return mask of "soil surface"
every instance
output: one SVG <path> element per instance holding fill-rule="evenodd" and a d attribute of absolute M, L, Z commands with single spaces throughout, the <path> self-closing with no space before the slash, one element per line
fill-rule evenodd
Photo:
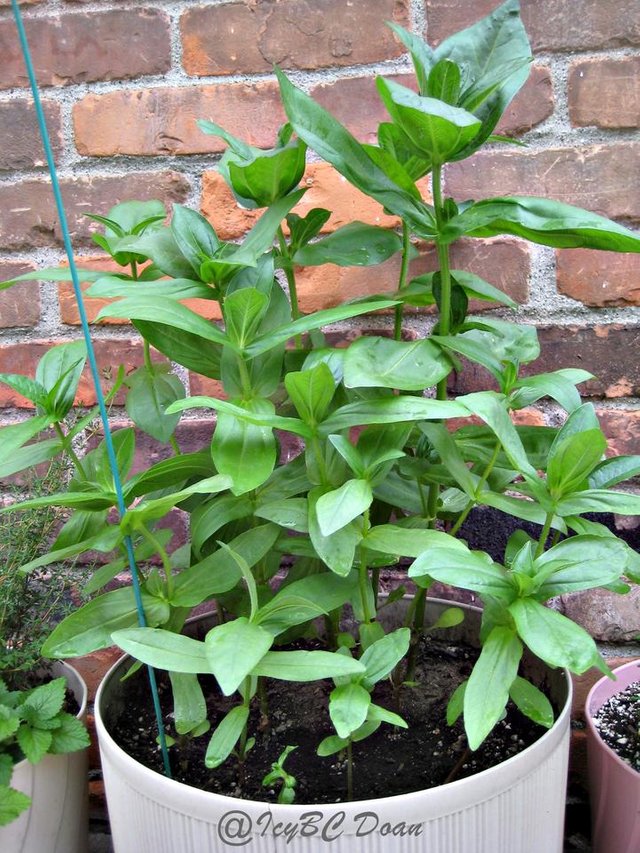
<path fill-rule="evenodd" d="M 404 686 L 395 697 L 389 680 L 377 684 L 373 699 L 379 704 L 402 715 L 409 725 L 408 731 L 384 723 L 368 740 L 353 744 L 354 778 L 354 799 L 378 798 L 428 788 L 487 769 L 515 755 L 540 737 L 546 731 L 510 706 L 506 716 L 479 750 L 469 754 L 461 722 L 449 728 L 445 718 L 447 700 L 457 685 L 468 676 L 479 652 L 473 647 L 425 637 L 421 642 L 414 686 Z M 322 759 L 316 755 L 316 747 L 325 736 L 335 734 L 328 715 L 328 696 L 334 684 L 330 681 L 295 685 L 270 680 L 267 687 L 269 711 L 268 722 L 255 707 L 250 718 L 250 732 L 257 740 L 242 768 L 233 756 L 215 770 L 206 770 L 203 758 L 212 732 L 195 739 L 185 738 L 170 749 L 174 778 L 186 784 L 234 797 L 276 803 L 278 790 L 261 786 L 262 779 L 287 745 L 298 746 L 286 759 L 285 770 L 296 777 L 296 802 L 321 804 L 346 800 L 346 759 L 339 753 Z M 127 682 L 126 709 L 109 728 L 113 738 L 127 753 L 146 766 L 162 772 L 146 677 L 141 671 Z M 237 701 L 221 696 L 213 678 L 202 677 L 212 727 Z M 168 679 L 160 678 L 160 692 L 167 733 L 174 735 L 171 716 L 171 691 Z"/>
<path fill-rule="evenodd" d="M 638 772 L 640 771 L 640 681 L 636 681 L 607 701 L 594 718 L 594 723 L 603 741 L 622 759 Z"/>

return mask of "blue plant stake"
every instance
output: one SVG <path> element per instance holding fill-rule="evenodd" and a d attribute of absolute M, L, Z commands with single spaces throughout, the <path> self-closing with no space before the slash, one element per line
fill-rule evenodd
<path fill-rule="evenodd" d="M 12 8 L 16 24 L 23 57 L 30 83 L 40 133 L 46 158 L 66 255 L 69 263 L 70 273 L 80 318 L 91 374 L 101 418 L 110 468 L 112 473 L 120 518 L 126 511 L 121 482 L 113 445 L 106 406 L 99 379 L 99 373 L 92 341 L 70 237 L 66 215 L 36 79 L 27 39 L 17 1 L 12 0 Z M 147 666 L 157 724 L 165 775 L 171 778 L 171 773 L 154 668 Z M 137 611 L 139 626 L 147 627 L 131 537 L 125 536 L 125 542 Z"/>

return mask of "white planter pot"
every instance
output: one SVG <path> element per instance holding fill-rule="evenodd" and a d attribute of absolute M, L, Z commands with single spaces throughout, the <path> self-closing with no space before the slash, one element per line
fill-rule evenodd
<path fill-rule="evenodd" d="M 137 763 L 114 742 L 108 731 L 110 718 L 126 705 L 126 684 L 119 680 L 130 659 L 124 657 L 106 675 L 97 694 L 95 715 L 115 853 L 226 853 L 242 846 L 253 853 L 280 853 L 286 851 L 349 853 L 525 853 L 558 853 L 562 851 L 572 683 L 566 672 L 533 665 L 531 674 L 543 680 L 561 711 L 555 725 L 530 747 L 494 768 L 442 786 L 405 795 L 320 806 L 304 804 L 282 805 L 236 799 L 199 790 L 169 779 Z M 471 607 L 463 624 L 447 632 L 447 637 L 478 640 L 479 612 Z M 405 602 L 397 602 L 384 610 L 385 621 L 397 625 Z M 427 623 L 434 622 L 440 610 L 452 602 L 430 601 Z M 294 840 L 284 834 L 298 831 Z"/>
<path fill-rule="evenodd" d="M 33 800 L 30 808 L 7 826 L 0 828 L 0 850 L 4 853 L 86 853 L 88 841 L 88 762 L 87 750 L 57 755 L 47 755 L 35 766 L 24 760 L 15 766 L 10 784 L 26 794 Z M 77 717 L 82 720 L 86 720 L 87 696 L 87 686 L 74 668 L 63 662 L 57 662 L 51 666 L 55 676 L 65 676 L 80 708 Z"/>

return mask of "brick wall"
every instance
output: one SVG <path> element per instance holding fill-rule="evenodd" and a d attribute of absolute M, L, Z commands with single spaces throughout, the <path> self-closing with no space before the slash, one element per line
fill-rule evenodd
<path fill-rule="evenodd" d="M 427 36 L 434 43 L 497 6 L 497 0 L 259 0 L 192 2 L 188 0 L 104 0 L 31 0 L 22 6 L 78 255 L 96 258 L 87 211 L 105 213 L 115 202 L 135 197 L 191 203 L 209 216 L 222 238 L 239 237 L 253 222 L 256 214 L 236 208 L 215 167 L 221 148 L 219 140 L 199 133 L 195 118 L 211 118 L 257 146 L 270 146 L 283 116 L 271 67 L 277 61 L 363 140 L 371 140 L 384 113 L 372 84 L 375 72 L 402 78 L 410 71 L 409 59 L 383 22 L 393 20 Z M 536 57 L 530 79 L 503 119 L 501 130 L 524 139 L 528 147 L 490 150 L 446 169 L 446 191 L 460 198 L 514 192 L 548 195 L 600 212 L 635 228 L 640 223 L 640 6 L 636 0 L 522 0 L 523 15 Z M 462 262 L 505 289 L 520 303 L 519 318 L 540 326 L 544 368 L 579 365 L 596 374 L 585 390 L 595 402 L 612 445 L 618 453 L 640 453 L 640 257 L 530 246 L 510 237 L 456 246 Z M 0 0 L 0 279 L 63 259 L 59 232 L 8 0 Z M 29 371 L 48 342 L 77 336 L 77 317 L 67 285 L 26 283 L 3 295 L 0 305 L 0 371 Z M 394 288 L 398 263 L 393 259 L 377 270 L 332 268 L 308 269 L 301 275 L 300 294 L 302 310 L 329 306 L 349 295 Z M 306 180 L 310 189 L 300 207 L 327 206 L 334 210 L 328 230 L 355 218 L 393 226 L 394 220 L 323 164 L 311 162 Z M 95 330 L 101 364 L 139 364 L 140 348 L 127 326 L 113 322 Z M 22 417 L 24 400 L 9 389 L 0 388 L 0 423 Z M 554 423 L 558 412 L 550 405 L 532 418 Z M 427 247 L 413 268 L 420 272 L 434 263 Z M 470 390 L 483 381 L 469 374 L 460 390 Z M 425 319 L 417 314 L 410 321 L 418 332 Z"/>

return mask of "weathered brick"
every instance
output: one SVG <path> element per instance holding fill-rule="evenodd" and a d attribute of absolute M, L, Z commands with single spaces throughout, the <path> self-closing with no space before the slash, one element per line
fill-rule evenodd
<path fill-rule="evenodd" d="M 640 255 L 609 252 L 594 251 L 586 249 L 557 250 L 557 286 L 561 293 L 592 307 L 640 305 Z"/>
<path fill-rule="evenodd" d="M 400 45 L 384 22 L 390 19 L 407 27 L 408 15 L 406 0 L 355 0 L 345 3 L 334 0 L 287 0 L 281 3 L 268 0 L 258 3 L 245 1 L 221 5 L 202 5 L 186 10 L 181 19 L 184 66 L 188 74 L 199 76 L 270 72 L 274 64 L 287 68 L 314 68 L 354 65 L 394 58 L 402 52 Z"/>
<path fill-rule="evenodd" d="M 638 84 L 640 77 L 640 56 L 629 56 L 616 59 L 592 59 L 573 63 L 570 69 L 568 84 L 569 113 L 572 124 L 576 126 L 588 126 L 592 125 L 604 128 L 640 128 L 640 88 Z"/>
<path fill-rule="evenodd" d="M 28 281 L 16 285 L 0 293 L 0 328 L 13 328 L 32 327 L 36 325 L 40 318 L 40 295 L 38 282 Z M 35 269 L 35 263 L 16 263 L 0 261 L 0 281 L 5 281 Z"/>
<path fill-rule="evenodd" d="M 191 396 L 208 396 L 225 399 L 227 395 L 224 392 L 222 384 L 219 380 L 215 380 L 211 378 L 203 376 L 197 373 L 189 372 L 189 384 Z"/>
<path fill-rule="evenodd" d="M 91 245 L 90 234 L 99 227 L 83 215 L 90 212 L 106 215 L 111 206 L 121 201 L 133 199 L 142 200 L 158 198 L 168 205 L 174 201 L 183 203 L 189 191 L 189 181 L 181 174 L 174 172 L 140 173 L 118 176 L 113 175 L 61 180 L 61 186 L 74 246 Z M 0 248 L 19 250 L 62 244 L 51 188 L 48 181 L 31 180 L 0 187 Z"/>
<path fill-rule="evenodd" d="M 612 398 L 640 396 L 640 365 L 635 358 L 621 359 L 620 353 L 636 354 L 640 349 L 640 328 L 613 324 L 587 327 L 575 326 L 547 326 L 538 329 L 542 355 L 537 361 L 523 367 L 522 375 L 530 375 L 570 367 L 585 369 L 597 377 L 580 385 L 579 389 L 585 397 L 601 397 Z M 463 370 L 452 378 L 450 385 L 452 391 L 461 394 L 485 389 L 494 385 L 488 373 L 477 365 L 466 363 Z"/>
<path fill-rule="evenodd" d="M 514 194 L 543 196 L 579 206 L 608 217 L 640 220 L 640 171 L 637 167 L 640 153 L 640 146 L 632 142 L 576 148 L 560 148 L 535 151 L 520 151 L 480 152 L 467 160 L 448 165 L 446 172 L 446 190 L 455 198 L 479 198 Z"/>
<path fill-rule="evenodd" d="M 61 319 L 63 323 L 71 325 L 78 325 L 80 321 L 74 290 L 71 282 L 61 282 L 57 285 Z M 108 273 L 122 271 L 120 267 L 107 256 L 81 256 L 76 259 L 78 265 L 81 269 L 98 270 Z M 181 302 L 207 319 L 220 319 L 221 315 L 218 302 L 199 299 L 186 299 Z M 105 298 L 86 297 L 85 308 L 89 322 L 95 322 L 97 315 L 102 308 L 116 300 Z M 117 318 L 105 318 L 100 320 L 100 324 L 111 325 L 128 325 L 128 321 Z M 88 282 L 83 282 L 81 273 L 81 285 L 83 292 L 90 286 Z"/>
<path fill-rule="evenodd" d="M 524 133 L 536 126 L 552 115 L 554 108 L 553 88 L 550 71 L 547 67 L 533 64 L 529 77 L 524 85 L 508 106 L 496 128 L 496 132 L 507 135 L 516 135 Z"/>
<path fill-rule="evenodd" d="M 534 51 L 584 50 L 627 46 L 640 44 L 640 8 L 635 0 L 574 0 L 570 4 L 564 0 L 522 0 L 522 16 Z M 427 15 L 427 35 L 430 43 L 435 44 L 464 27 L 469 26 L 492 11 L 499 4 L 498 0 L 476 0 L 472 3 L 462 0 L 425 0 Z"/>
<path fill-rule="evenodd" d="M 618 409 L 598 408 L 598 416 L 603 430 L 609 442 L 609 452 L 619 455 L 640 455 L 640 408 L 632 409 Z"/>
<path fill-rule="evenodd" d="M 196 119 L 210 119 L 254 146 L 266 148 L 274 146 L 278 128 L 286 119 L 280 102 L 277 84 L 269 82 L 170 88 L 157 88 L 114 92 L 88 95 L 74 106 L 73 115 L 76 146 L 80 154 L 92 156 L 182 154 L 219 152 L 227 147 L 218 137 L 206 135 L 197 126 Z"/>
<path fill-rule="evenodd" d="M 46 162 L 43 148 L 40 138 L 33 102 L 26 99 L 16 99 L 0 103 L 0 172 L 44 166 Z M 49 101 L 44 101 L 43 106 L 54 157 L 58 161 L 62 146 L 60 108 L 59 104 Z"/>
<path fill-rule="evenodd" d="M 143 364 L 143 348 L 141 342 L 111 337 L 94 341 L 94 347 L 104 393 L 109 391 L 118 366 L 123 365 L 127 373 Z M 0 373 L 18 373 L 33 377 L 39 360 L 51 346 L 63 342 L 38 340 L 0 346 Z M 80 380 L 76 401 L 77 405 L 88 406 L 96 404 L 96 399 L 92 381 L 88 368 L 86 368 Z M 0 407 L 32 408 L 31 404 L 13 390 L 0 385 Z M 116 404 L 122 404 L 125 395 L 120 392 L 116 399 Z M 153 360 L 165 358 L 152 351 Z"/>
<path fill-rule="evenodd" d="M 317 267 L 298 268 L 296 274 L 301 311 L 306 313 L 340 304 L 347 298 L 361 297 L 377 293 L 392 293 L 397 287 L 400 269 L 400 257 L 397 255 L 377 267 L 340 267 L 330 264 Z M 523 303 L 528 299 L 529 253 L 525 245 L 513 239 L 498 238 L 486 241 L 462 241 L 452 247 L 451 261 L 454 269 L 468 269 L 502 289 L 518 302 Z M 411 262 L 409 274 L 412 277 L 437 269 L 437 257 L 433 248 L 423 248 L 423 254 Z M 473 301 L 472 310 L 486 309 L 490 303 Z"/>
<path fill-rule="evenodd" d="M 58 15 L 44 18 L 32 18 L 24 22 L 39 84 L 45 86 L 130 78 L 144 75 L 161 74 L 169 70 L 171 64 L 170 53 L 169 20 L 165 13 L 152 9 L 140 9 Z M 0 88 L 23 87 L 29 85 L 13 20 L 0 21 L 0 54 L 3 60 L 0 66 Z"/>

